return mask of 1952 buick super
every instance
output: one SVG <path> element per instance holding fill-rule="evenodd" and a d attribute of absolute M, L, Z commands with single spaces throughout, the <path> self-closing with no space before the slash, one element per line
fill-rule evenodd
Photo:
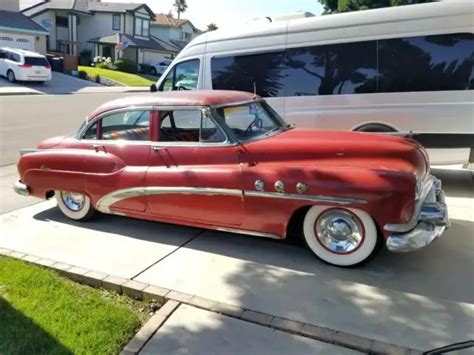
<path fill-rule="evenodd" d="M 352 132 L 335 132 L 293 128 L 286 124 L 264 100 L 249 93 L 225 91 L 183 91 L 131 97 L 110 102 L 100 107 L 85 120 L 75 135 L 52 138 L 44 141 L 35 149 L 22 150 L 18 166 L 21 179 L 15 183 L 14 190 L 21 194 L 47 198 L 56 197 L 60 211 L 73 220 L 86 220 L 94 211 L 273 238 L 285 238 L 289 231 L 300 231 L 310 249 L 325 262 L 341 266 L 357 265 L 371 258 L 384 242 L 390 251 L 402 252 L 420 249 L 440 236 L 449 223 L 441 182 L 431 175 L 425 150 L 412 139 Z"/>

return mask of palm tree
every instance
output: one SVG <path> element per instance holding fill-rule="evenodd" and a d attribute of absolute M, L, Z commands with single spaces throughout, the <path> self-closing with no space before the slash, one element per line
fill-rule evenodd
<path fill-rule="evenodd" d="M 175 0 L 173 6 L 176 10 L 178 15 L 178 19 L 180 19 L 180 14 L 186 11 L 188 7 L 187 3 L 186 5 L 186 0 Z"/>
<path fill-rule="evenodd" d="M 216 24 L 214 23 L 209 23 L 211 24 L 207 25 L 207 30 L 206 30 L 207 32 L 217 30 L 218 28 Z"/>

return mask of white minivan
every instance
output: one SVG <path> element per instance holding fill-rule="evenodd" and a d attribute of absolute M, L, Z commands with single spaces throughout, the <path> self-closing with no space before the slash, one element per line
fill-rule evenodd
<path fill-rule="evenodd" d="M 43 82 L 51 80 L 51 66 L 44 55 L 37 53 L 19 49 L 9 48 L 2 47 L 4 48 L 0 48 L 0 75 L 6 77 L 10 82 L 21 81 L 30 81 Z"/>
<path fill-rule="evenodd" d="M 432 164 L 474 162 L 474 41 L 473 28 L 474 8 L 470 2 L 448 1 L 395 7 L 263 23 L 251 23 L 231 31 L 217 30 L 199 36 L 186 46 L 151 89 L 163 91 L 170 90 L 208 89 L 254 91 L 265 98 L 289 122 L 300 126 L 397 134 L 411 131 L 416 139 L 428 148 Z"/>

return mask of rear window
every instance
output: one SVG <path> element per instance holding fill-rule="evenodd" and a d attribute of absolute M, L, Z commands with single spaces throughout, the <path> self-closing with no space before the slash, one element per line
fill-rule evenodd
<path fill-rule="evenodd" d="M 25 57 L 25 64 L 27 64 L 35 66 L 44 66 L 49 65 L 48 61 L 44 58 L 38 57 Z"/>

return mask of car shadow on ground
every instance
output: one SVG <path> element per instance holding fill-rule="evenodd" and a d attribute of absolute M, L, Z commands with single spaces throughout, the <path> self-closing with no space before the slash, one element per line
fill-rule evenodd
<path fill-rule="evenodd" d="M 474 221 L 466 219 L 452 219 L 452 228 L 430 246 L 417 252 L 402 254 L 390 253 L 384 249 L 373 261 L 359 268 L 345 269 L 327 265 L 317 259 L 298 240 L 276 241 L 220 232 L 195 230 L 193 239 L 184 246 L 192 255 L 201 254 L 202 258 L 221 259 L 236 266 L 220 278 L 209 280 L 221 271 L 211 270 L 191 259 L 182 260 L 178 271 L 175 263 L 166 264 L 166 258 L 155 266 L 161 274 L 171 273 L 172 278 L 183 280 L 192 276 L 192 283 L 202 284 L 201 289 L 214 288 L 203 292 L 210 296 L 223 291 L 214 289 L 222 284 L 231 292 L 231 303 L 275 315 L 371 338 L 425 350 L 472 338 L 472 328 L 466 322 L 470 316 L 468 303 L 474 303 L 473 231 Z M 187 227 L 139 220 L 110 215 L 99 215 L 92 221 L 85 223 L 69 222 L 55 207 L 36 214 L 34 218 L 44 221 L 54 221 L 96 231 L 101 231 L 157 243 L 174 244 L 167 231 L 189 231 Z M 168 327 L 160 339 L 166 338 L 177 347 L 186 348 L 187 340 L 199 337 L 220 338 L 233 331 L 226 323 L 219 320 L 196 327 L 179 325 Z M 442 177 L 448 195 L 459 197 L 471 196 L 472 182 L 458 179 L 458 173 L 447 172 Z M 180 261 L 178 252 L 170 256 Z M 303 342 L 304 338 L 296 338 L 297 342 Z M 245 339 L 241 339 L 240 343 L 245 346 Z"/>

